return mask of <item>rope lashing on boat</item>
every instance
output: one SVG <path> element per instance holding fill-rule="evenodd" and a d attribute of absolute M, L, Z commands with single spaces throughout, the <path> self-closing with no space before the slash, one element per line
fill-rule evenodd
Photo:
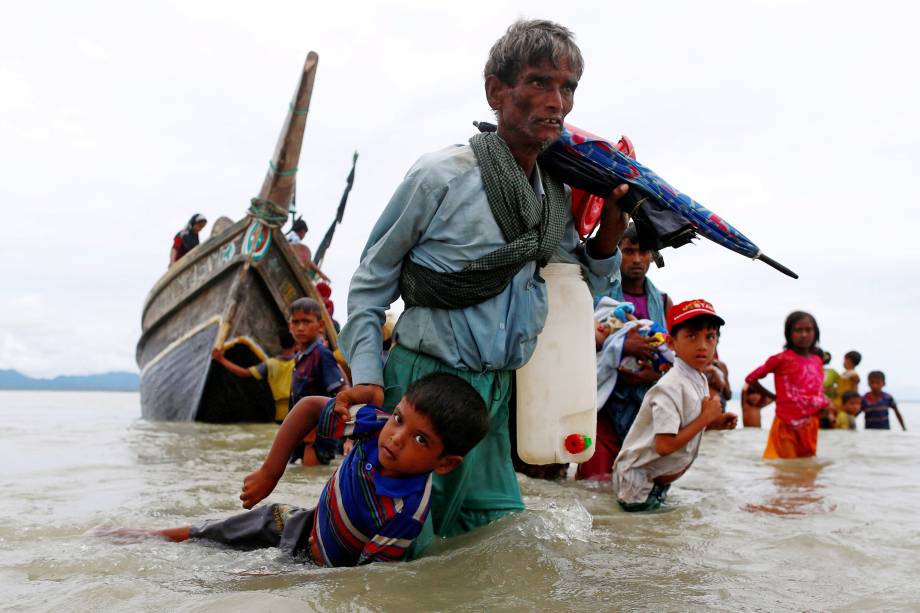
<path fill-rule="evenodd" d="M 304 107 L 299 109 L 294 106 L 293 101 L 289 105 L 289 109 L 293 115 L 298 116 L 303 116 L 307 115 L 309 110 L 309 106 Z"/>
<path fill-rule="evenodd" d="M 269 164 L 270 169 L 276 176 L 287 177 L 294 176 L 298 172 L 298 168 L 296 167 L 290 170 L 283 171 L 278 169 L 270 159 Z"/>
<path fill-rule="evenodd" d="M 268 200 L 255 197 L 251 199 L 251 203 L 248 214 L 270 227 L 280 227 L 287 219 L 287 212 L 279 214 L 277 211 L 283 208 Z"/>

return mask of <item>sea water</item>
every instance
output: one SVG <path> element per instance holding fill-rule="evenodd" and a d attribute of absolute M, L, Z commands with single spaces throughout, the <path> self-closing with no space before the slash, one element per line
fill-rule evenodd
<path fill-rule="evenodd" d="M 910 610 L 920 606 L 920 517 L 920 480 L 915 473 L 920 439 L 914 432 L 888 431 L 821 431 L 816 459 L 768 462 L 761 459 L 767 429 L 705 433 L 697 463 L 671 489 L 666 510 L 645 515 L 620 512 L 607 484 L 520 479 L 527 509 L 465 536 L 439 542 L 427 557 L 411 563 L 370 565 L 351 569 L 323 569 L 292 562 L 275 549 L 241 552 L 214 545 L 96 535 L 100 526 L 167 527 L 238 512 L 242 477 L 259 466 L 271 442 L 276 426 L 155 423 L 140 420 L 138 395 L 123 393 L 0 392 L 0 608 L 7 610 L 203 611 L 500 610 L 594 611 L 601 610 Z M 332 468 L 290 467 L 270 500 L 313 505 Z M 920 404 L 903 403 L 902 411 L 911 430 L 920 430 Z"/>

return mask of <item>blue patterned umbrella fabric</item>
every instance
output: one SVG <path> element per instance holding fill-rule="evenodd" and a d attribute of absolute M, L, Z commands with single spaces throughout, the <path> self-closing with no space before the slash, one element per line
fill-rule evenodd
<path fill-rule="evenodd" d="M 764 254 L 757 245 L 721 217 L 671 186 L 653 171 L 617 150 L 610 142 L 567 124 L 559 138 L 540 158 L 561 171 L 561 180 L 601 196 L 607 196 L 619 184 L 626 183 L 660 205 L 675 213 L 690 223 L 696 233 L 716 243 L 745 256 L 762 261 L 779 271 L 793 278 L 798 278 L 797 274 Z"/>

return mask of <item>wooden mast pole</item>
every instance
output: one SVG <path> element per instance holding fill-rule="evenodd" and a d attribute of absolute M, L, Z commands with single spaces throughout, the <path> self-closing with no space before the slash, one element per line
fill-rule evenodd
<path fill-rule="evenodd" d="M 319 57 L 317 53 L 310 51 L 306 58 L 298 85 L 289 106 L 289 110 L 279 136 L 274 153 L 256 201 L 271 209 L 272 213 L 280 217 L 286 217 L 296 188 L 296 178 L 305 128 L 310 106 Z M 309 296 L 323 306 L 322 310 L 326 337 L 333 349 L 337 348 L 337 335 L 331 318 L 325 308 L 323 299 L 319 294 L 309 276 L 303 271 Z M 284 238 L 279 230 L 278 237 L 282 242 Z"/>
<path fill-rule="evenodd" d="M 293 195 L 296 183 L 296 176 L 306 122 L 309 110 L 319 56 L 311 50 L 307 55 L 299 84 L 290 105 L 288 113 L 277 142 L 275 151 L 258 197 L 275 205 L 279 208 L 278 212 L 286 215 Z"/>

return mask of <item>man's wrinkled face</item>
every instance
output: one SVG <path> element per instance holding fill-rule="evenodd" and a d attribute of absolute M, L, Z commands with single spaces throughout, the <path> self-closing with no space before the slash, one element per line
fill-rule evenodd
<path fill-rule="evenodd" d="M 644 250 L 640 248 L 639 244 L 628 239 L 624 239 L 619 246 L 622 258 L 621 263 L 621 276 L 623 280 L 635 282 L 644 281 L 650 266 L 652 254 L 650 250 Z"/>
<path fill-rule="evenodd" d="M 549 59 L 539 64 L 522 69 L 513 85 L 499 83 L 489 101 L 498 114 L 499 132 L 512 149 L 519 147 L 544 149 L 560 137 L 564 119 L 571 110 L 574 103 L 574 94 L 579 78 L 567 59 L 561 59 L 556 67 Z"/>

